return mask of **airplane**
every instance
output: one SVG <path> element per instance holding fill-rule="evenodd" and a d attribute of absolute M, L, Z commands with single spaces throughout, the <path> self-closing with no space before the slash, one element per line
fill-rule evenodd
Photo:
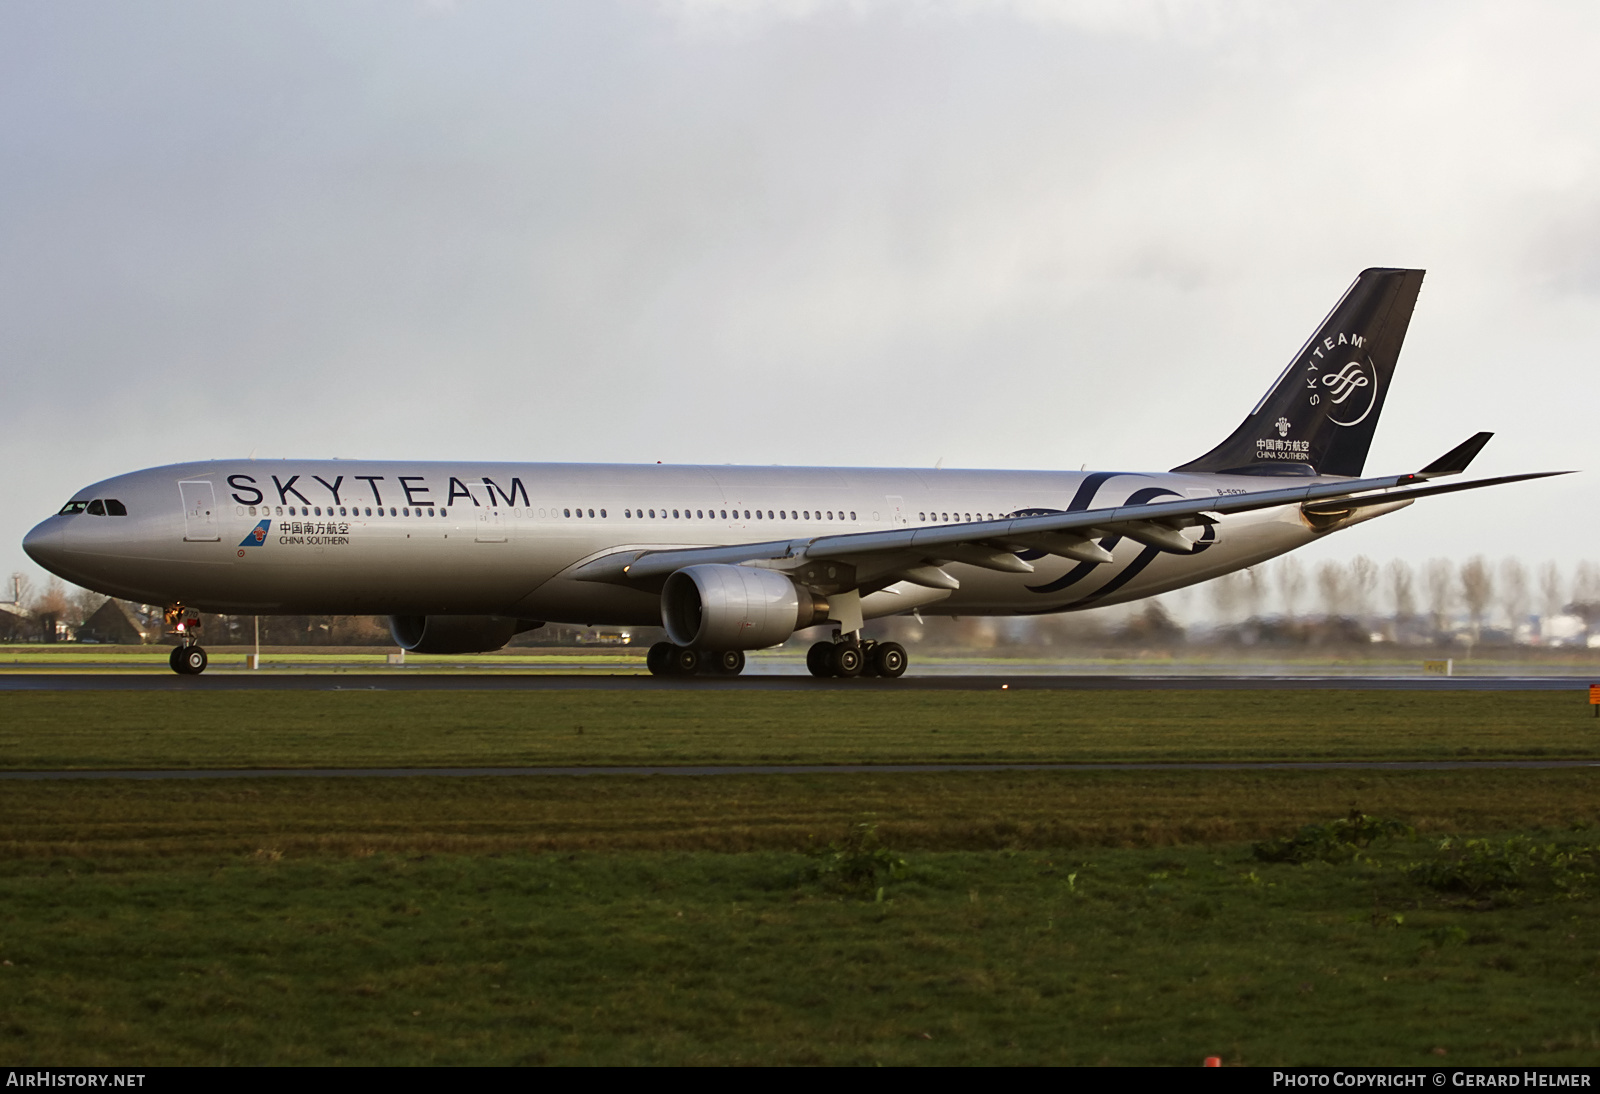
<path fill-rule="evenodd" d="M 492 651 L 544 623 L 664 626 L 669 640 L 651 646 L 646 665 L 656 675 L 738 674 L 748 651 L 773 647 L 812 627 L 832 630 L 807 652 L 807 669 L 817 677 L 900 677 L 909 663 L 902 645 L 863 638 L 865 621 L 899 614 L 1030 615 L 1082 610 L 1149 597 L 1248 567 L 1432 495 L 1566 473 L 1539 472 L 1452 483 L 1433 481 L 1462 473 L 1493 434 L 1480 432 L 1417 472 L 1362 478 L 1368 451 L 1423 279 L 1423 270 L 1376 268 L 1363 271 L 1234 432 L 1210 451 L 1165 473 L 374 461 L 228 460 L 172 465 L 116 476 L 86 487 L 26 535 L 23 548 L 39 565 L 71 582 L 118 598 L 162 606 L 173 636 L 172 669 L 195 676 L 208 665 L 193 613 L 387 615 L 393 639 L 406 651 L 444 654 Z"/>

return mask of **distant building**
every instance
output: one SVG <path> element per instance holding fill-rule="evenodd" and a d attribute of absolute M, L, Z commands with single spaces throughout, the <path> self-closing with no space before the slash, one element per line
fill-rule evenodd
<path fill-rule="evenodd" d="M 0 641 L 10 642 L 35 641 L 39 638 L 38 625 L 31 612 L 14 602 L 0 602 Z"/>
<path fill-rule="evenodd" d="M 112 644 L 142 644 L 147 636 L 138 619 L 123 603 L 115 599 L 109 599 L 77 628 L 77 641 Z"/>

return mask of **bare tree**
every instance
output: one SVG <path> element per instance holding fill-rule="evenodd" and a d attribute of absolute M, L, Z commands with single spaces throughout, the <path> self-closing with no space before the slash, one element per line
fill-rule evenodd
<path fill-rule="evenodd" d="M 1571 602 L 1564 608 L 1568 612 L 1580 616 L 1584 621 L 1586 630 L 1592 630 L 1600 617 L 1600 569 L 1591 561 L 1580 561 L 1575 568 Z"/>
<path fill-rule="evenodd" d="M 1453 612 L 1456 596 L 1454 565 L 1449 559 L 1434 558 L 1427 563 L 1424 572 L 1424 582 L 1429 612 L 1433 629 L 1437 634 L 1445 629 L 1447 617 Z"/>
<path fill-rule="evenodd" d="M 1347 581 L 1344 566 L 1339 562 L 1332 560 L 1325 560 L 1318 564 L 1315 575 L 1316 584 L 1322 601 L 1325 619 L 1331 621 L 1345 613 L 1347 606 L 1345 599 Z"/>
<path fill-rule="evenodd" d="M 1364 555 L 1358 555 L 1350 561 L 1345 593 L 1351 614 L 1360 621 L 1366 619 L 1371 611 L 1372 600 L 1378 584 L 1379 568 L 1372 559 Z"/>
<path fill-rule="evenodd" d="M 60 579 L 52 577 L 43 590 L 33 593 L 28 607 L 37 614 L 51 614 L 58 618 L 65 618 L 69 607 L 66 587 Z"/>
<path fill-rule="evenodd" d="M 1279 591 L 1284 607 L 1286 621 L 1293 623 L 1298 603 L 1305 590 L 1306 578 L 1304 570 L 1297 559 L 1290 557 L 1284 557 L 1278 562 L 1277 573 Z"/>
<path fill-rule="evenodd" d="M 1225 625 L 1235 622 L 1238 610 L 1245 596 L 1245 584 L 1247 579 L 1242 572 L 1234 572 L 1218 577 L 1209 583 L 1212 603 L 1216 609 L 1218 622 Z"/>
<path fill-rule="evenodd" d="M 72 587 L 67 598 L 69 603 L 68 618 L 73 625 L 80 625 L 97 611 L 109 598 L 102 594 L 84 588 Z"/>
<path fill-rule="evenodd" d="M 1464 602 L 1472 622 L 1474 642 L 1479 639 L 1483 620 L 1494 594 L 1494 583 L 1491 569 L 1483 556 L 1473 556 L 1462 565 L 1460 571 L 1461 588 Z"/>
<path fill-rule="evenodd" d="M 1563 591 L 1563 581 L 1559 566 L 1555 561 L 1551 560 L 1546 562 L 1539 570 L 1539 592 L 1541 616 L 1541 637 L 1548 632 L 1551 620 L 1561 613 L 1566 601 Z"/>
<path fill-rule="evenodd" d="M 1391 599 L 1397 622 L 1403 622 L 1416 614 L 1415 576 L 1410 564 L 1403 559 L 1394 559 L 1388 564 L 1387 571 Z"/>
<path fill-rule="evenodd" d="M 1251 567 L 1242 572 L 1247 579 L 1244 595 L 1248 620 L 1260 617 L 1267 595 L 1266 580 L 1262 570 L 1258 567 Z"/>
<path fill-rule="evenodd" d="M 1513 641 L 1515 641 L 1517 629 L 1526 621 L 1530 610 L 1531 592 L 1527 568 L 1519 558 L 1507 557 L 1501 561 L 1498 588 L 1500 605 L 1508 620 Z"/>
<path fill-rule="evenodd" d="M 1572 597 L 1572 603 L 1588 605 L 1600 603 L 1600 568 L 1592 561 L 1580 561 L 1575 569 Z"/>

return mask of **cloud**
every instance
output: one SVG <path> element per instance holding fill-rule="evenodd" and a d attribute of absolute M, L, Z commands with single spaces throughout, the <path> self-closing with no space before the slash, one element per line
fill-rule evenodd
<path fill-rule="evenodd" d="M 180 3 L 93 11 L 62 5 L 0 11 L 0 368 L 18 476 L 0 526 L 0 554 L 80 483 L 133 466 L 226 454 L 904 464 L 1164 467 L 1203 451 L 1236 422 L 1359 268 L 1381 264 L 1426 265 L 1430 274 L 1372 461 L 1427 459 L 1483 425 L 1507 468 L 1582 464 L 1587 427 L 1568 394 L 1589 391 L 1599 268 L 1596 12 L 1556 4 L 684 3 L 230 8 Z M 1451 554 L 1458 526 L 1399 515 L 1360 533 Z M 1597 529 L 1581 520 L 1556 538 L 1579 553 Z"/>

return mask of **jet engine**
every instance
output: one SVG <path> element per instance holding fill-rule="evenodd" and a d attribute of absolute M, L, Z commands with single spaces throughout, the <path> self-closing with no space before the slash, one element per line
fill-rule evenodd
<path fill-rule="evenodd" d="M 675 572 L 666 579 L 661 598 L 663 624 L 673 644 L 707 650 L 741 650 L 767 648 L 781 643 L 798 630 L 827 620 L 828 602 L 795 585 L 787 576 L 771 570 L 736 565 L 707 564 L 690 566 Z"/>
<path fill-rule="evenodd" d="M 396 643 L 407 651 L 431 654 L 448 654 L 490 652 L 503 648 L 514 635 L 543 626 L 543 622 L 506 617 L 453 615 L 407 616 L 389 616 L 390 632 Z"/>

